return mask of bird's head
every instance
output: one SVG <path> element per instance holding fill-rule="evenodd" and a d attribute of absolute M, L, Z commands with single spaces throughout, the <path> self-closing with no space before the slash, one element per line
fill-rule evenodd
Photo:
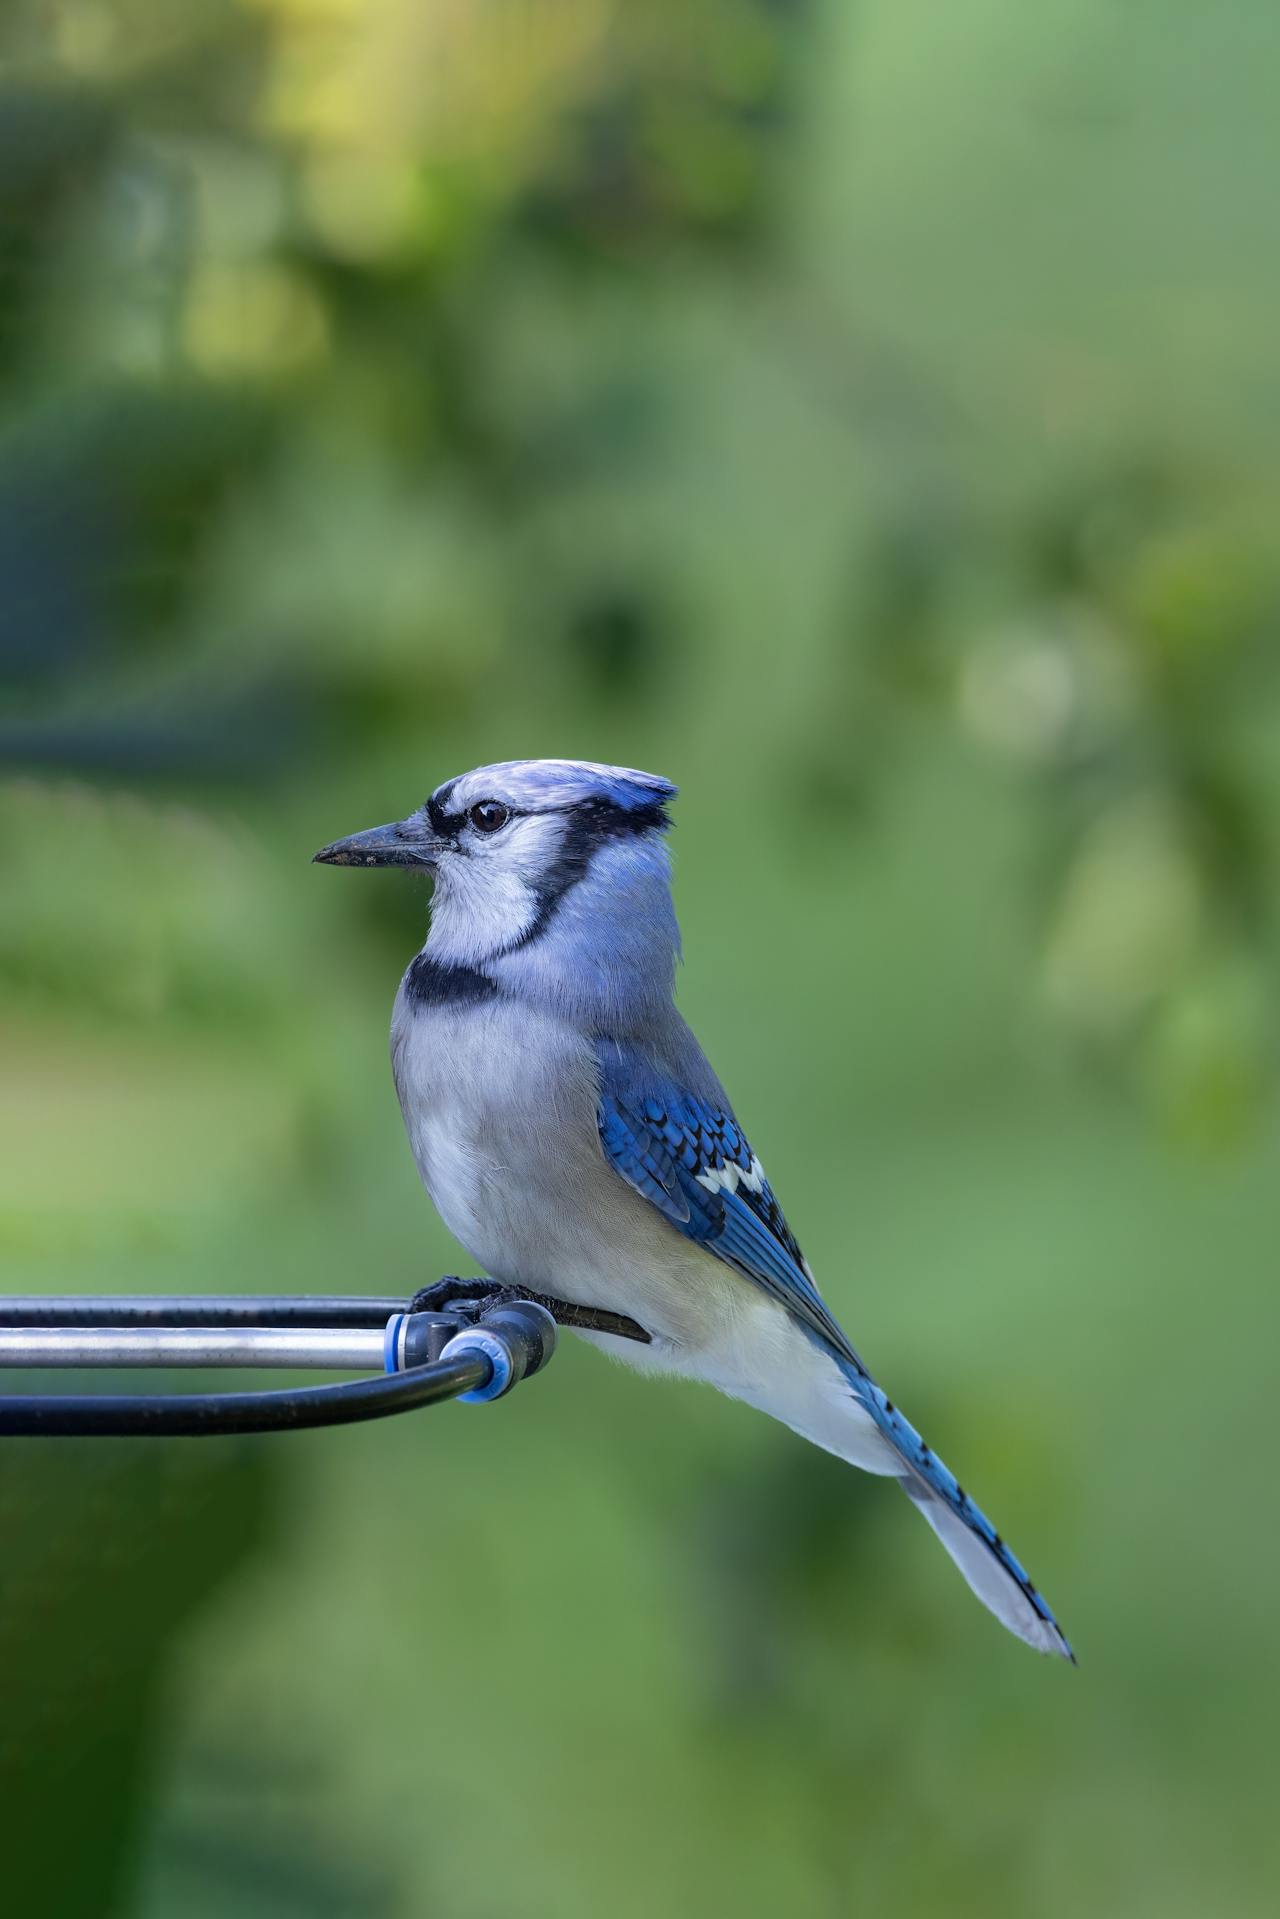
<path fill-rule="evenodd" d="M 666 808 L 677 789 L 666 779 L 635 770 L 579 761 L 547 759 L 505 762 L 479 768 L 441 784 L 420 808 L 401 821 L 361 832 L 322 848 L 313 859 L 333 865 L 406 867 L 429 871 L 435 879 L 430 950 L 449 963 L 479 967 L 528 950 L 559 920 L 570 900 L 598 918 L 614 910 L 641 910 L 648 883 L 657 880 L 665 896 L 668 866 L 660 838 L 668 824 Z"/>

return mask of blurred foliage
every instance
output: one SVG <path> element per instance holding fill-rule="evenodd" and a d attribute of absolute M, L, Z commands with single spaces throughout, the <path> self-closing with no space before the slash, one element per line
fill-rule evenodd
<path fill-rule="evenodd" d="M 445 774 L 506 754 L 567 752 L 658 767 L 685 787 L 675 842 L 689 1012 L 722 1068 L 837 1311 L 1028 1557 L 1083 1652 L 1076 1682 L 1003 1645 L 899 1501 L 711 1396 L 628 1378 L 575 1351 L 514 1406 L 203 1459 L 17 1455 L 0 1463 L 7 1889 L 76 1816 L 85 1842 L 54 1902 L 65 1914 L 450 1913 L 847 1912 L 1268 1912 L 1277 1866 L 1267 1790 L 1278 1555 L 1265 1531 L 1274 1181 L 1280 712 L 1274 104 L 1280 25 L 1264 6 L 960 5 L 582 0 L 16 0 L 0 22 L 0 1013 L 9 1097 L 0 1113 L 0 1244 L 14 1289 L 408 1288 L 460 1259 L 416 1190 L 381 1062 L 390 990 L 424 923 L 420 889 L 311 871 L 313 845 L 406 809 Z"/>
<path fill-rule="evenodd" d="M 33 1444 L 12 1442 L 0 1486 L 0 1524 L 10 1545 L 0 1606 L 0 1654 L 5 1674 L 0 1769 L 6 1835 L 5 1896 L 23 1909 L 63 1913 L 109 1910 L 124 1889 L 138 1849 L 139 1813 L 145 1804 L 158 1714 L 159 1649 L 204 1604 L 264 1534 L 263 1474 L 248 1456 L 207 1450 L 198 1458 L 174 1448 L 67 1446 L 44 1458 Z M 73 1828 L 57 1842 L 59 1815 Z"/>

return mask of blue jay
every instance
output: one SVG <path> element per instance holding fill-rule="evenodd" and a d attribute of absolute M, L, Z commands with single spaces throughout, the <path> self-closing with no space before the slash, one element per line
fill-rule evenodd
<path fill-rule="evenodd" d="M 443 783 L 409 818 L 337 841 L 314 856 L 326 864 L 423 868 L 435 877 L 429 935 L 399 985 L 390 1032 L 394 1076 L 416 1165 L 439 1214 L 494 1282 L 564 1303 L 567 1323 L 618 1314 L 641 1338 L 592 1329 L 582 1335 L 635 1366 L 705 1380 L 863 1470 L 895 1478 L 929 1523 L 979 1598 L 1008 1628 L 1037 1650 L 1074 1657 L 1051 1611 L 995 1528 L 873 1378 L 828 1308 L 726 1094 L 672 999 L 679 944 L 664 835 L 675 788 L 665 779 L 631 769 L 567 760 L 525 760 L 485 766 Z"/>

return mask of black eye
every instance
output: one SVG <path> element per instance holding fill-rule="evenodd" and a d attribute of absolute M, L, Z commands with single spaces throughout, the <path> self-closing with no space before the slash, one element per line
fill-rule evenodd
<path fill-rule="evenodd" d="M 476 803 L 468 809 L 468 819 L 478 832 L 485 834 L 493 834 L 506 825 L 511 816 L 510 811 L 505 805 L 494 800 L 485 800 Z"/>

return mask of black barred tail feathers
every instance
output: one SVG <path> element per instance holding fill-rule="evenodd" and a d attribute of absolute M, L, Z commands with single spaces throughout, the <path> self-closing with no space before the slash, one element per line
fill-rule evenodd
<path fill-rule="evenodd" d="M 920 1434 L 863 1370 L 843 1366 L 858 1402 L 909 1469 L 900 1475 L 900 1484 L 924 1516 L 976 1595 L 1007 1627 L 1034 1648 L 1075 1662 L 1075 1655 L 1049 1607 L 1018 1560 L 982 1510 L 970 1498 Z"/>

